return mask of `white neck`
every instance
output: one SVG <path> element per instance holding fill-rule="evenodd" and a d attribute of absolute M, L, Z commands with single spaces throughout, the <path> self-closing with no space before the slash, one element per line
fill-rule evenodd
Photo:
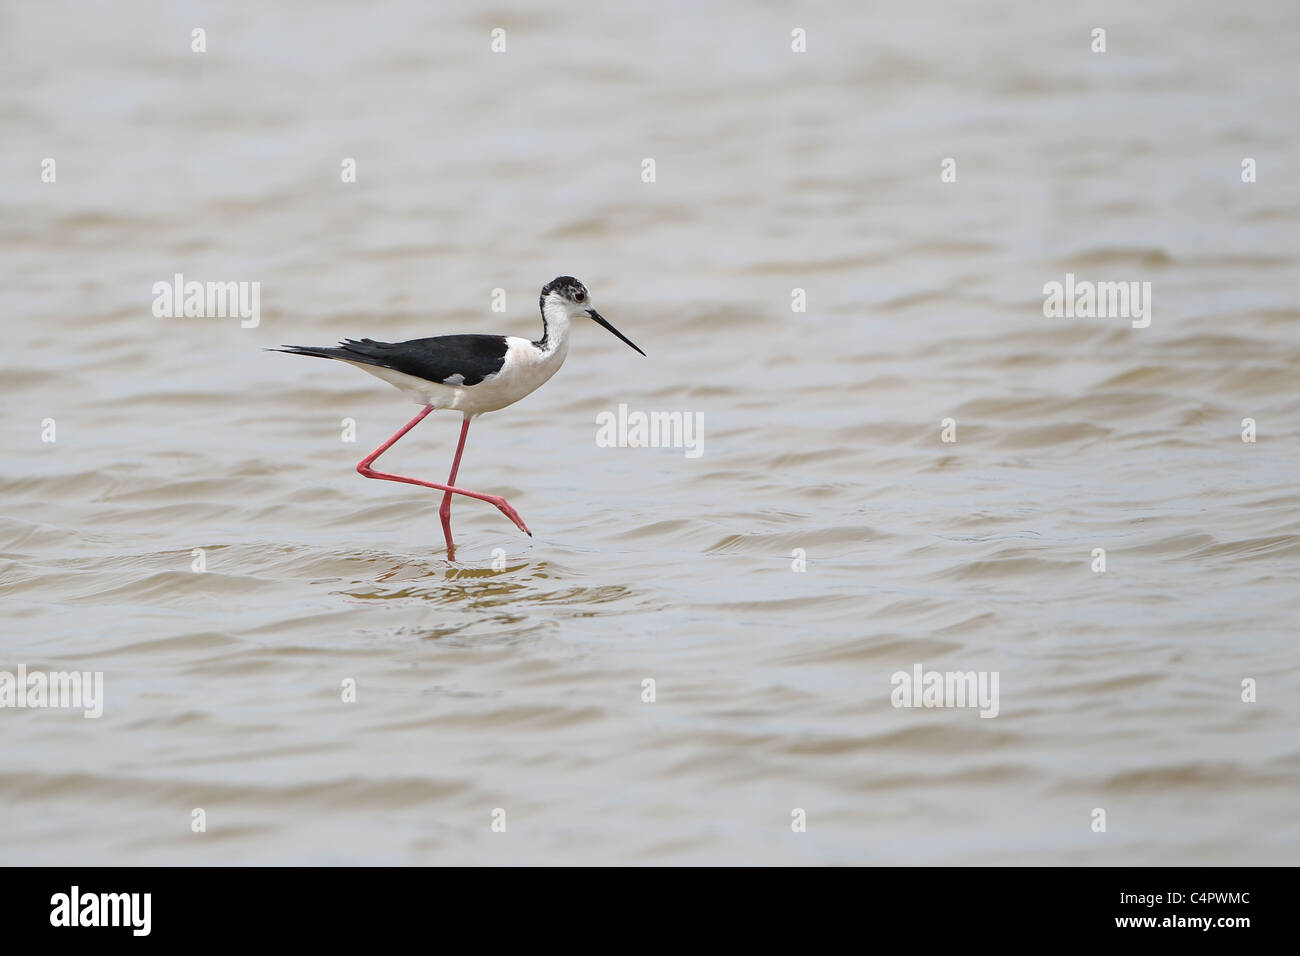
<path fill-rule="evenodd" d="M 545 354 L 552 353 L 566 345 L 570 327 L 570 317 L 567 309 L 563 304 L 555 302 L 548 302 L 542 307 L 543 327 L 543 337 L 533 343 Z"/>

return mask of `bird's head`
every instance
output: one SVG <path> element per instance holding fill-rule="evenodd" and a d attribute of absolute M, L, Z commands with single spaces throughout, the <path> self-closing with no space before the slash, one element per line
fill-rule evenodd
<path fill-rule="evenodd" d="M 558 312 L 571 319 L 582 317 L 589 318 L 609 331 L 626 344 L 641 354 L 645 353 L 603 318 L 591 304 L 590 296 L 584 284 L 572 276 L 560 276 L 545 285 L 541 292 L 539 303 L 544 316 L 549 312 Z"/>

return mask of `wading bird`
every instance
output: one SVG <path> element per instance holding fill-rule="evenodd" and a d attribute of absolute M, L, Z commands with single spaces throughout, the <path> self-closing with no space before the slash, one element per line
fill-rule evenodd
<path fill-rule="evenodd" d="M 336 347 L 285 346 L 272 350 L 344 361 L 391 383 L 424 406 L 416 416 L 359 463 L 356 470 L 365 477 L 408 483 L 443 491 L 440 513 L 449 559 L 454 560 L 454 546 L 450 524 L 451 499 L 454 493 L 492 503 L 523 532 L 532 535 L 516 511 L 503 497 L 455 487 L 455 483 L 470 423 L 475 416 L 508 407 L 534 391 L 555 374 L 566 359 L 571 319 L 586 317 L 592 319 L 642 355 L 646 354 L 610 324 L 592 307 L 586 287 L 574 277 L 560 276 L 543 287 L 539 300 L 543 324 L 542 338 L 535 341 L 520 337 L 482 334 L 455 334 L 388 343 L 369 339 L 345 340 Z M 421 421 L 436 409 L 460 411 L 464 417 L 458 444 L 446 485 L 373 470 L 374 461 Z"/>

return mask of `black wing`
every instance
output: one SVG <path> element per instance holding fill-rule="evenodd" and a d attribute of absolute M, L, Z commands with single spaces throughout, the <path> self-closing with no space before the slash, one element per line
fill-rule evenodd
<path fill-rule="evenodd" d="M 471 386 L 500 371 L 509 345 L 504 336 L 476 334 L 458 334 L 410 340 L 398 343 L 379 342 L 369 339 L 345 340 L 336 348 L 287 346 L 276 350 L 295 354 L 310 355 L 388 368 L 434 382 Z M 462 377 L 458 382 L 447 382 L 456 376 Z"/>

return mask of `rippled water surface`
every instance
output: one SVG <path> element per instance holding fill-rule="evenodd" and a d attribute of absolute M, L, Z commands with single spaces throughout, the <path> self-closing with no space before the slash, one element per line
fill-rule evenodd
<path fill-rule="evenodd" d="M 0 10 L 0 355 L 5 401 L 0 417 L 0 669 L 103 671 L 106 703 L 98 721 L 69 710 L 0 709 L 0 863 L 1298 863 L 1300 538 L 1297 261 L 1300 86 L 1294 4 L 1169 3 L 961 4 L 562 4 L 543 11 L 441 4 L 25 3 Z M 261 351 L 276 344 L 492 331 L 537 336 L 536 289 L 559 273 L 581 276 L 604 314 L 649 354 L 644 359 L 595 326 L 576 327 L 566 368 L 536 394 L 472 427 L 460 483 L 508 497 L 535 533 L 530 541 L 485 503 L 456 501 L 457 562 L 446 560 L 433 491 L 359 478 L 352 466 L 417 410 L 395 390 L 348 367 Z M 890 675 L 916 667 L 999 673 L 1000 711 L 894 708 Z M 1151 320 L 1044 317 L 1042 288 L 1065 278 L 1152 283 Z M 186 279 L 260 282 L 261 320 L 154 317 L 152 284 Z M 703 450 L 598 447 L 596 416 L 619 407 L 703 415 Z M 433 415 L 383 459 L 393 471 L 444 479 L 459 418 Z M 1089 50 L 1094 26 L 1107 28 L 1107 53 Z M 207 30 L 207 53 L 190 52 L 192 28 Z M 807 30 L 807 53 L 791 52 L 792 29 Z"/>

